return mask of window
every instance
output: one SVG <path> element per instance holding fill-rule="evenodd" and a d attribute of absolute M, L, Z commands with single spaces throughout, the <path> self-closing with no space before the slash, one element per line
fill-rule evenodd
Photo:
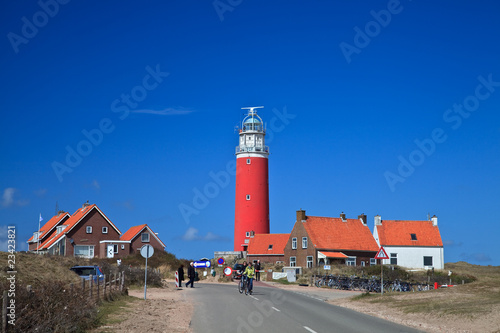
<path fill-rule="evenodd" d="M 246 200 L 250 200 L 251 196 L 250 198 L 250 195 L 246 195 Z"/>
<path fill-rule="evenodd" d="M 149 242 L 149 233 L 145 232 L 146 233 L 142 233 L 141 236 L 141 241 L 144 242 Z"/>
<path fill-rule="evenodd" d="M 391 253 L 390 256 L 390 264 L 393 265 L 397 265 L 397 253 Z"/>
<path fill-rule="evenodd" d="M 272 250 L 273 248 L 273 244 L 271 244 L 268 246 L 268 250 Z"/>
<path fill-rule="evenodd" d="M 295 237 L 293 238 L 292 239 L 292 249 L 297 249 L 297 238 Z"/>
<path fill-rule="evenodd" d="M 346 260 L 346 265 L 351 266 L 356 266 L 356 257 L 348 257 Z"/>
<path fill-rule="evenodd" d="M 250 232 L 246 232 L 245 237 L 250 237 Z"/>
<path fill-rule="evenodd" d="M 312 268 L 313 266 L 313 256 L 307 256 L 306 258 L 307 268 Z"/>
<path fill-rule="evenodd" d="M 86 232 L 87 234 L 91 234 L 92 232 L 92 226 L 87 226 L 86 228 Z"/>
<path fill-rule="evenodd" d="M 416 234 L 412 233 L 411 235 L 410 233 L 411 239 L 412 240 L 416 241 L 417 239 Z"/>
<path fill-rule="evenodd" d="M 302 248 L 305 249 L 306 249 L 308 244 L 307 243 L 307 237 L 302 237 Z"/>
<path fill-rule="evenodd" d="M 296 265 L 296 257 L 290 257 L 290 267 L 295 267 Z"/>
<path fill-rule="evenodd" d="M 432 266 L 433 264 L 433 257 L 431 256 L 424 256 L 423 259 L 424 266 Z"/>
<path fill-rule="evenodd" d="M 361 261 L 361 266 L 364 267 L 365 267 L 366 263 L 365 265 L 365 261 Z"/>
<path fill-rule="evenodd" d="M 370 266 L 376 265 L 377 263 L 375 258 L 370 258 Z"/>
<path fill-rule="evenodd" d="M 251 164 L 251 159 L 247 159 L 246 162 L 246 164 Z"/>
<path fill-rule="evenodd" d="M 102 232 L 103 234 L 107 234 L 108 232 L 108 227 L 102 227 Z"/>
<path fill-rule="evenodd" d="M 74 250 L 74 256 L 81 257 L 89 258 L 93 258 L 94 256 L 94 246 L 82 245 L 75 245 Z"/>
<path fill-rule="evenodd" d="M 114 254 L 118 254 L 118 245 L 113 245 L 113 250 Z"/>

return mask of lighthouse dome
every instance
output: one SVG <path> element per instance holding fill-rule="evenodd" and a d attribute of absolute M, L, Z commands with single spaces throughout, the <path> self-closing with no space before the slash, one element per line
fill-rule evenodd
<path fill-rule="evenodd" d="M 263 123 L 261 119 L 256 115 L 252 115 L 243 120 L 243 131 L 257 131 L 262 132 L 263 130 Z"/>

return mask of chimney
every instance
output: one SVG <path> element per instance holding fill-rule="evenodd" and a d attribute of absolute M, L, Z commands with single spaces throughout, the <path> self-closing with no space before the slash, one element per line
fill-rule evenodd
<path fill-rule="evenodd" d="M 296 211 L 296 215 L 297 221 L 306 222 L 306 217 L 305 210 L 299 209 L 301 210 Z"/>
<path fill-rule="evenodd" d="M 382 225 L 382 220 L 380 215 L 376 215 L 374 218 L 374 224 L 375 226 L 380 225 Z"/>
<path fill-rule="evenodd" d="M 82 205 L 82 208 L 84 208 L 90 205 L 88 199 L 87 202 Z"/>
<path fill-rule="evenodd" d="M 432 223 L 433 226 L 437 226 L 438 224 L 438 219 L 436 215 L 433 215 L 432 219 L 431 217 Z"/>
<path fill-rule="evenodd" d="M 346 222 L 346 217 L 344 213 L 342 212 L 340 215 L 341 218 L 343 222 Z"/>
<path fill-rule="evenodd" d="M 357 217 L 359 218 L 357 219 L 361 219 L 360 220 L 363 224 L 364 225 L 366 226 L 367 224 L 367 216 L 363 213 Z"/>

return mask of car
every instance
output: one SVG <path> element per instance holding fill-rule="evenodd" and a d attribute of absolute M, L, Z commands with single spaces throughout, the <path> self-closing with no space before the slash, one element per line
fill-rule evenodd
<path fill-rule="evenodd" d="M 98 265 L 95 265 L 91 266 L 74 266 L 69 269 L 73 271 L 83 279 L 86 280 L 90 280 L 90 275 L 92 275 L 94 280 L 92 281 L 97 282 L 98 279 L 101 283 L 104 279 L 104 275 L 101 269 Z"/>
<path fill-rule="evenodd" d="M 233 279 L 241 279 L 241 276 L 243 272 L 244 267 L 243 264 L 237 263 L 236 263 L 233 268 Z"/>

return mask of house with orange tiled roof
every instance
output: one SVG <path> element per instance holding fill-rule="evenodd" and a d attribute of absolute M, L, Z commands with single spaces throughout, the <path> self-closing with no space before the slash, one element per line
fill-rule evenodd
<path fill-rule="evenodd" d="M 38 231 L 34 232 L 32 237 L 28 241 L 28 251 L 37 251 L 37 248 L 41 245 L 47 240 L 51 238 L 57 230 L 58 226 L 64 223 L 70 216 L 69 214 L 63 211 L 59 211 L 57 215 L 54 216 L 45 223 Z"/>
<path fill-rule="evenodd" d="M 252 231 L 248 245 L 247 252 L 247 261 L 255 261 L 259 260 L 263 263 L 275 263 L 284 261 L 284 249 L 287 242 L 289 238 L 290 234 L 255 234 L 254 235 Z"/>
<path fill-rule="evenodd" d="M 397 265 L 408 268 L 444 269 L 444 249 L 438 225 L 438 220 L 435 215 L 429 220 L 382 220 L 381 216 L 377 215 L 374 219 L 374 228 L 373 235 L 378 245 L 384 247 L 385 251 L 390 258 L 382 260 L 384 264 Z"/>
<path fill-rule="evenodd" d="M 140 252 L 141 247 L 147 244 L 160 251 L 164 251 L 166 246 L 160 239 L 156 233 L 146 224 L 136 226 L 132 227 L 120 237 L 120 242 L 125 246 L 121 246 L 128 249 L 129 254 L 132 254 Z"/>
<path fill-rule="evenodd" d="M 96 205 L 86 203 L 61 224 L 57 226 L 57 230 L 51 237 L 46 239 L 39 248 L 41 251 L 55 255 L 72 256 L 80 256 L 89 258 L 98 257 L 106 257 L 106 253 L 100 250 L 99 242 L 104 239 L 118 241 L 121 234 L 120 230 L 116 227 Z"/>
<path fill-rule="evenodd" d="M 147 224 L 131 227 L 126 233 L 122 234 L 115 224 L 94 204 L 86 203 L 72 215 L 62 212 L 52 218 L 29 239 L 30 251 L 36 251 L 38 245 L 38 252 L 67 256 L 79 256 L 89 258 L 121 258 L 139 251 L 143 245 L 148 244 L 163 252 L 165 245 Z M 36 238 L 40 234 L 40 243 Z"/>
<path fill-rule="evenodd" d="M 363 266 L 372 264 L 376 264 L 375 256 L 379 248 L 373 237 L 373 236 L 366 223 L 366 215 L 362 214 L 356 219 L 347 218 L 343 212 L 339 218 L 327 217 L 307 216 L 304 210 L 300 210 L 296 214 L 297 218 L 284 250 L 285 263 L 292 267 L 299 267 L 310 268 L 328 264 L 338 264 L 358 266 Z"/>

